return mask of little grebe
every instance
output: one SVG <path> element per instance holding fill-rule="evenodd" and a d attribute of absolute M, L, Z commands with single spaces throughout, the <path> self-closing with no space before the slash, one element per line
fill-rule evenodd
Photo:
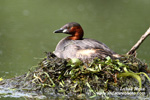
<path fill-rule="evenodd" d="M 61 40 L 60 41 L 57 45 L 55 50 L 54 53 L 57 57 L 66 59 L 69 58 L 77 58 L 84 61 L 87 60 L 91 60 L 97 57 L 101 59 L 105 59 L 108 56 L 112 57 L 110 58 L 115 58 L 116 53 L 109 49 L 105 44 L 95 40 L 86 38 L 83 38 L 84 32 L 80 24 L 73 22 L 72 22 L 65 25 L 59 29 L 54 31 L 54 33 L 64 33 L 72 35 L 67 37 L 66 37 Z"/>

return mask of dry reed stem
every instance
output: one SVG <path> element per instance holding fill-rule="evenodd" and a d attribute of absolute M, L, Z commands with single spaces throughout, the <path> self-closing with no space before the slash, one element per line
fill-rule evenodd
<path fill-rule="evenodd" d="M 131 55 L 135 54 L 136 51 L 142 43 L 150 34 L 150 26 L 149 28 L 141 37 L 138 41 L 127 53 L 127 55 Z"/>

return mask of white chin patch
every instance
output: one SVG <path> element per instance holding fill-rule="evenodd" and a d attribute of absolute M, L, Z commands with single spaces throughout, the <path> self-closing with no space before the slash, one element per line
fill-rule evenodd
<path fill-rule="evenodd" d="M 64 28 L 63 33 L 66 33 L 67 31 L 67 29 L 65 29 Z"/>

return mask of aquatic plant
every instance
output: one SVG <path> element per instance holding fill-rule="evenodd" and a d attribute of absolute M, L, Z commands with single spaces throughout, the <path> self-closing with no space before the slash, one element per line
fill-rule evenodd
<path fill-rule="evenodd" d="M 84 63 L 78 59 L 66 59 L 68 60 L 57 58 L 54 54 L 50 53 L 47 53 L 47 57 L 39 64 L 33 72 L 31 72 L 33 76 L 32 82 L 44 89 L 46 87 L 52 88 L 55 92 L 57 94 L 66 94 L 64 95 L 73 94 L 77 95 L 81 94 L 85 94 L 91 96 L 96 96 L 98 92 L 103 90 L 104 92 L 113 91 L 120 91 L 120 86 L 121 88 L 126 87 L 132 88 L 137 87 L 139 87 L 137 92 L 139 92 L 142 87 L 142 78 L 148 79 L 150 82 L 150 79 L 146 73 L 145 74 L 147 65 L 136 58 L 132 56 L 123 56 L 119 59 L 113 60 L 109 57 L 108 56 L 105 60 L 101 60 L 98 58 L 93 59 L 93 61 L 89 63 Z M 141 76 L 142 73 L 145 76 Z"/>
<path fill-rule="evenodd" d="M 83 62 L 78 59 L 67 59 L 67 60 L 56 57 L 53 53 L 49 52 L 45 58 L 36 66 L 33 66 L 26 74 L 12 79 L 4 80 L 0 83 L 6 84 L 3 86 L 11 88 L 16 88 L 23 91 L 32 91 L 41 92 L 46 95 L 55 95 L 66 96 L 64 95 L 71 96 L 76 96 L 79 98 L 84 98 L 87 96 L 91 98 L 96 97 L 98 96 L 107 98 L 108 95 L 115 95 L 109 93 L 114 92 L 134 92 L 136 93 L 132 95 L 134 95 L 139 92 L 144 92 L 147 94 L 149 94 L 148 88 L 150 87 L 149 81 L 150 81 L 146 68 L 149 67 L 144 63 L 139 60 L 139 59 L 132 56 L 123 55 L 118 59 L 113 60 L 109 57 L 108 57 L 104 60 L 102 60 L 98 58 L 93 59 L 90 63 L 88 62 Z M 125 95 L 123 94 L 116 94 L 119 95 Z"/>

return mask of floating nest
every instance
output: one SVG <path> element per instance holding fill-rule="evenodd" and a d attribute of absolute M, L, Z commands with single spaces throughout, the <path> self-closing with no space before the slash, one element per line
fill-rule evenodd
<path fill-rule="evenodd" d="M 83 62 L 78 59 L 67 59 L 67 60 L 56 57 L 53 53 L 49 52 L 45 58 L 36 66 L 32 67 L 27 73 L 21 76 L 10 79 L 5 79 L 7 80 L 0 81 L 0 86 L 2 86 L 5 88 L 14 88 L 20 91 L 24 91 L 31 92 L 35 91 L 37 93 L 41 93 L 48 96 L 67 96 L 72 97 L 70 96 L 75 96 L 79 98 L 83 98 L 88 97 L 93 98 L 98 96 L 101 97 L 116 96 L 137 95 L 141 95 L 142 92 L 144 96 L 146 95 L 150 95 L 150 79 L 148 75 L 147 67 L 148 67 L 145 63 L 141 62 L 138 58 L 131 56 L 124 55 L 118 59 L 114 60 L 113 60 L 109 57 L 108 57 L 104 60 L 99 59 L 97 58 L 93 59 L 93 61 L 89 63 Z"/>

